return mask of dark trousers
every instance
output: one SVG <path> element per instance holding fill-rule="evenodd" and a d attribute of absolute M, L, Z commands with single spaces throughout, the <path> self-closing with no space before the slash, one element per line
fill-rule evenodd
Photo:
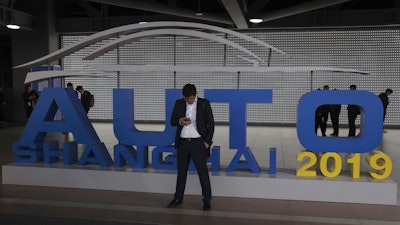
<path fill-rule="evenodd" d="M 386 115 L 387 112 L 387 108 L 385 107 L 384 107 L 383 120 L 384 123 Z"/>
<path fill-rule="evenodd" d="M 30 118 L 31 115 L 33 111 L 33 108 L 31 107 L 26 107 L 26 112 L 25 116 L 26 118 Z"/>
<path fill-rule="evenodd" d="M 353 113 L 349 113 L 348 116 L 349 129 L 349 133 L 348 136 L 355 136 L 356 129 L 355 122 L 358 114 Z"/>
<path fill-rule="evenodd" d="M 333 128 L 333 134 L 338 135 L 339 129 L 339 113 L 333 113 L 329 114 L 331 115 L 331 120 Z"/>
<path fill-rule="evenodd" d="M 176 191 L 174 197 L 177 199 L 183 200 L 189 164 L 191 159 L 193 160 L 195 167 L 197 171 L 202 189 L 202 194 L 204 198 L 204 201 L 211 201 L 211 188 L 208 169 L 206 162 L 208 157 L 205 145 L 202 139 L 200 137 L 199 139 L 193 140 L 189 142 L 181 139 L 179 146 L 177 150 L 177 165 L 178 173 L 176 187 Z"/>
<path fill-rule="evenodd" d="M 322 116 L 317 114 L 315 118 L 315 132 L 317 135 L 317 131 L 319 127 L 321 130 L 322 135 L 325 136 L 326 136 L 326 132 L 327 126 L 328 115 L 322 115 Z"/>

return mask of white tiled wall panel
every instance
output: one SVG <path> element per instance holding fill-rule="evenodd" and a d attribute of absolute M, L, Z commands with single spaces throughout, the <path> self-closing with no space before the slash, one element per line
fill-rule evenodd
<path fill-rule="evenodd" d="M 112 88 L 135 88 L 135 119 L 139 121 L 152 121 L 156 122 L 165 120 L 164 92 L 166 88 L 180 88 L 189 81 L 196 85 L 200 96 L 203 96 L 203 89 L 250 89 L 273 89 L 273 104 L 249 104 L 248 109 L 247 122 L 267 124 L 295 124 L 297 104 L 300 97 L 306 92 L 320 88 L 326 84 L 333 88 L 347 90 L 351 84 L 356 84 L 359 90 L 367 90 L 377 94 L 390 87 L 395 91 L 391 97 L 385 125 L 400 125 L 400 94 L 400 27 L 385 27 L 380 28 L 319 29 L 285 30 L 265 30 L 246 34 L 271 44 L 292 56 L 287 58 L 275 52 L 272 53 L 270 66 L 319 66 L 336 67 L 368 71 L 371 75 L 361 75 L 346 73 L 314 72 L 311 81 L 311 73 L 307 72 L 294 73 L 284 72 L 255 73 L 249 72 L 234 73 L 224 72 L 189 73 L 157 72 L 119 72 L 107 73 L 105 78 L 80 77 L 66 78 L 66 82 L 73 82 L 75 86 L 80 85 L 94 94 L 96 99 L 95 107 L 88 113 L 91 119 L 108 120 L 112 119 Z M 111 39 L 83 49 L 63 59 L 62 66 L 64 70 L 78 70 L 99 73 L 87 66 L 91 63 L 100 64 L 120 64 L 143 65 L 147 64 L 166 65 L 251 66 L 249 62 L 242 59 L 237 56 L 249 57 L 242 52 L 229 46 L 198 38 L 179 36 L 168 36 L 143 40 L 120 47 L 93 61 L 80 60 L 85 56 Z M 215 34 L 242 45 L 267 61 L 269 50 L 240 39 L 222 34 Z M 212 103 L 216 120 L 220 122 L 228 122 L 228 108 L 226 104 Z M 62 35 L 62 47 L 84 38 L 83 36 Z M 341 116 L 341 123 L 347 123 L 347 114 L 346 107 L 342 107 Z M 259 66 L 268 66 L 265 62 Z"/>

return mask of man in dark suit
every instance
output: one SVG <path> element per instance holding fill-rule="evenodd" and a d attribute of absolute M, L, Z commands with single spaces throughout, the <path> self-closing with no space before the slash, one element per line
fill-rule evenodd
<path fill-rule="evenodd" d="M 214 119 L 211 106 L 209 101 L 205 99 L 197 97 L 197 93 L 195 85 L 191 84 L 186 84 L 182 90 L 183 98 L 176 101 L 173 110 L 170 122 L 172 126 L 177 126 L 175 142 L 175 146 L 177 149 L 177 168 L 178 172 L 177 179 L 175 197 L 167 207 L 172 208 L 182 204 L 189 164 L 191 158 L 193 161 L 195 166 L 201 183 L 203 199 L 203 210 L 211 210 L 211 188 L 208 169 L 206 161 L 209 156 L 209 152 L 214 132 Z"/>
<path fill-rule="evenodd" d="M 382 102 L 384 110 L 383 123 L 385 120 L 385 119 L 387 111 L 387 107 L 389 103 L 389 97 L 393 92 L 393 90 L 389 88 L 384 92 L 379 94 L 379 97 Z"/>
<path fill-rule="evenodd" d="M 322 105 L 318 107 L 316 111 L 315 122 L 315 133 L 316 135 L 319 127 L 321 130 L 322 136 L 326 136 L 326 132 L 327 124 L 329 113 L 329 105 Z M 329 90 L 329 86 L 328 85 L 324 85 L 323 90 Z M 319 87 L 318 90 L 320 90 Z"/>
<path fill-rule="evenodd" d="M 348 111 L 348 118 L 349 128 L 349 132 L 348 136 L 351 137 L 351 136 L 355 136 L 356 130 L 355 122 L 357 118 L 357 117 L 360 113 L 360 109 L 359 106 L 355 105 L 348 105 L 347 109 Z M 350 88 L 350 90 L 356 90 L 356 85 L 351 85 Z"/>
<path fill-rule="evenodd" d="M 84 109 L 86 113 L 87 115 L 89 111 L 91 106 L 90 105 L 91 93 L 83 88 L 82 86 L 77 86 L 76 91 L 80 93 L 81 95 L 80 100 Z"/>
<path fill-rule="evenodd" d="M 333 136 L 336 136 L 337 138 L 339 131 L 339 120 L 341 109 L 341 104 L 331 104 L 333 105 L 329 105 L 329 112 L 331 119 L 333 129 L 333 133 L 329 135 Z M 333 89 L 336 90 L 338 89 Z"/>

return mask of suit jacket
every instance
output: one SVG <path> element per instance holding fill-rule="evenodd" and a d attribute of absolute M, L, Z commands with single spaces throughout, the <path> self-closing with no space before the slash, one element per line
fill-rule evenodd
<path fill-rule="evenodd" d="M 203 140 L 211 146 L 212 144 L 212 140 L 214 132 L 214 119 L 210 103 L 207 99 L 197 97 L 197 110 L 196 115 L 197 129 Z M 184 99 L 178 99 L 175 103 L 170 122 L 171 126 L 177 126 L 175 141 L 175 146 L 178 147 L 179 145 L 180 136 L 183 126 L 179 124 L 179 119 L 186 116 L 186 103 Z"/>
<path fill-rule="evenodd" d="M 381 99 L 384 109 L 386 109 L 389 103 L 389 99 L 386 93 L 384 92 L 380 94 L 379 93 L 379 98 Z"/>
<path fill-rule="evenodd" d="M 81 95 L 81 101 L 82 105 L 86 112 L 87 114 L 90 108 L 90 102 L 91 94 L 90 92 L 85 90 Z"/>

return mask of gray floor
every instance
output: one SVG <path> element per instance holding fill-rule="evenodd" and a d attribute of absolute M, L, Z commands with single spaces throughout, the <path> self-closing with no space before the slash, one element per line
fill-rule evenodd
<path fill-rule="evenodd" d="M 322 202 L 238 198 L 228 197 L 213 197 L 213 211 L 205 212 L 201 211 L 201 198 L 197 196 L 187 196 L 183 205 L 174 209 L 165 209 L 166 204 L 171 200 L 172 195 L 131 192 L 111 191 L 9 185 L 1 184 L 0 193 L 0 224 L 49 224 L 49 220 L 56 224 L 186 224 L 278 224 L 282 225 L 291 224 L 301 225 L 306 224 L 361 224 L 365 225 L 378 224 L 389 225 L 400 224 L 400 206 L 377 205 Z M 296 129 L 292 127 L 276 127 L 252 126 L 247 128 L 247 142 L 264 173 L 268 168 L 268 150 L 272 147 L 277 148 L 277 170 L 285 170 L 294 172 L 300 163 L 296 160 L 297 155 L 302 148 L 297 138 Z M 382 144 L 378 149 L 389 155 L 393 162 L 393 169 L 390 178 L 399 184 L 400 180 L 400 139 L 400 130 L 394 129 L 387 129 L 383 136 Z M 0 161 L 2 165 L 12 162 L 11 144 L 17 140 L 25 126 L 16 124 L 3 124 L 0 128 Z M 221 167 L 226 167 L 232 159 L 235 151 L 229 149 L 229 128 L 225 126 L 216 126 L 215 145 L 221 147 Z M 94 127 L 110 151 L 117 142 L 113 133 L 112 124 L 108 123 L 94 123 Z M 164 130 L 162 125 L 137 125 L 140 130 Z M 341 136 L 346 136 L 348 129 L 340 129 Z M 364 160 L 362 160 L 362 172 L 367 170 Z M 341 176 L 347 176 L 348 171 L 343 170 Z M 328 128 L 328 134 L 332 131 Z M 73 138 L 70 134 L 67 138 Z M 364 172 L 361 176 L 367 176 Z"/>

